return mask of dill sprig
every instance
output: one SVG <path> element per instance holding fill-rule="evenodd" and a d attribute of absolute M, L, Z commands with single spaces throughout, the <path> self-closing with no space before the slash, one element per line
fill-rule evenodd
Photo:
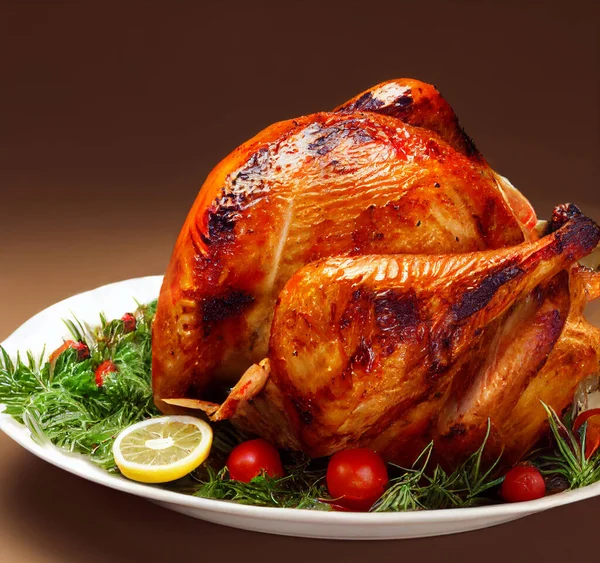
<path fill-rule="evenodd" d="M 22 418 L 24 407 L 33 395 L 47 389 L 47 377 L 42 374 L 43 364 L 34 358 L 32 354 L 28 352 L 24 361 L 19 353 L 14 363 L 6 351 L 0 346 L 0 404 L 6 405 L 4 412 L 11 415 L 22 422 Z"/>
<path fill-rule="evenodd" d="M 34 439 L 42 443 L 48 441 L 70 452 L 88 455 L 97 464 L 110 471 L 117 471 L 111 449 L 116 435 L 123 429 L 136 422 L 159 414 L 153 402 L 151 383 L 151 325 L 157 304 L 141 305 L 136 312 L 136 330 L 127 333 L 122 320 L 107 321 L 103 315 L 98 329 L 87 328 L 77 321 L 65 321 L 74 339 L 87 343 L 91 357 L 80 362 L 74 349 L 68 349 L 59 356 L 54 366 L 35 358 L 29 352 L 24 360 L 18 355 L 14 363 L 3 349 L 0 355 L 0 403 L 6 405 L 5 411 L 28 427 Z M 103 360 L 113 360 L 119 371 L 110 375 L 100 388 L 95 384 L 95 369 Z"/>

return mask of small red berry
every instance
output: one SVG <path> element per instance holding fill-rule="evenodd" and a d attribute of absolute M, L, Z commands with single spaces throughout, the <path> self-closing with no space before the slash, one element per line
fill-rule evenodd
<path fill-rule="evenodd" d="M 126 313 L 122 318 L 121 320 L 123 321 L 124 325 L 124 332 L 127 333 L 133 332 L 136 328 L 137 323 L 136 319 L 134 315 L 130 313 Z"/>
<path fill-rule="evenodd" d="M 66 340 L 62 345 L 51 353 L 49 357 L 49 363 L 53 366 L 56 362 L 58 358 L 62 353 L 71 348 L 77 350 L 77 359 L 80 361 L 90 358 L 90 352 L 88 347 L 85 343 L 81 342 L 76 342 L 72 340 Z"/>
<path fill-rule="evenodd" d="M 95 371 L 95 381 L 97 386 L 100 387 L 104 384 L 106 378 L 110 373 L 114 373 L 118 371 L 116 364 L 110 360 L 106 360 L 97 367 Z"/>
<path fill-rule="evenodd" d="M 505 501 L 510 502 L 519 502 L 533 500 L 544 497 L 546 493 L 546 486 L 543 477 L 538 469 L 529 465 L 518 465 L 510 470 L 506 475 L 501 487 L 501 494 Z"/>
<path fill-rule="evenodd" d="M 90 351 L 88 347 L 85 343 L 81 342 L 77 342 L 74 347 L 74 348 L 77 352 L 77 357 L 79 361 L 81 361 L 89 358 L 90 356 Z"/>

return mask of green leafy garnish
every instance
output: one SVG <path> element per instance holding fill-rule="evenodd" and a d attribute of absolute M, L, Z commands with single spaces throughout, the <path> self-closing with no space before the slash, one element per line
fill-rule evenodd
<path fill-rule="evenodd" d="M 193 495 L 205 498 L 234 501 L 243 504 L 259 506 L 329 510 L 330 505 L 320 500 L 326 498 L 327 494 L 324 482 L 325 474 L 325 469 L 310 469 L 310 459 L 304 458 L 299 458 L 285 466 L 285 476 L 280 478 L 273 478 L 266 475 L 257 476 L 248 483 L 230 479 L 226 467 L 218 471 L 208 467 L 204 470 L 205 476 L 199 477 L 199 486 Z"/>
<path fill-rule="evenodd" d="M 93 331 L 87 330 L 78 322 L 68 321 L 67 325 L 75 340 L 87 343 L 90 350 L 90 358 L 79 362 L 75 349 L 68 349 L 59 356 L 54 366 L 35 360 L 30 353 L 24 362 L 19 356 L 14 363 L 3 349 L 0 358 L 0 403 L 6 405 L 6 412 L 28 427 L 34 439 L 40 442 L 48 441 L 70 452 L 84 454 L 100 466 L 112 472 L 116 470 L 111 448 L 117 434 L 131 424 L 159 414 L 153 402 L 151 383 L 151 325 L 156 303 L 138 308 L 136 315 L 137 323 L 134 332 L 125 332 L 123 322 L 119 320 L 108 322 L 102 315 L 100 327 Z M 119 372 L 108 378 L 101 387 L 96 386 L 95 369 L 103 360 L 112 359 Z"/>
<path fill-rule="evenodd" d="M 582 425 L 578 432 L 573 431 L 570 416 L 563 422 L 555 411 L 546 405 L 544 406 L 548 414 L 549 423 L 555 446 L 552 451 L 537 456 L 536 463 L 544 475 L 551 476 L 562 476 L 566 481 L 570 489 L 575 489 L 587 486 L 600 480 L 600 452 L 597 452 L 588 459 L 585 454 L 587 422 Z"/>
<path fill-rule="evenodd" d="M 403 473 L 398 477 L 391 479 L 389 488 L 375 504 L 371 511 L 377 512 L 466 507 L 493 502 L 487 494 L 502 482 L 503 477 L 494 477 L 494 471 L 500 460 L 500 457 L 484 471 L 481 462 L 490 432 L 491 426 L 489 420 L 487 430 L 480 448 L 454 471 L 448 474 L 438 465 L 430 471 L 429 464 L 434 445 L 430 443 L 420 455 L 411 468 L 407 469 L 392 465 Z"/>
<path fill-rule="evenodd" d="M 86 455 L 95 463 L 111 472 L 117 472 L 112 453 L 113 440 L 124 429 L 132 424 L 160 414 L 154 405 L 151 382 L 151 327 L 157 305 L 153 303 L 137 308 L 135 330 L 128 329 L 122 320 L 109 321 L 101 314 L 99 328 L 91 329 L 74 320 L 65 322 L 75 341 L 86 343 L 90 356 L 83 360 L 76 349 L 66 349 L 52 364 L 35 359 L 31 352 L 12 361 L 7 352 L 0 347 L 0 404 L 5 404 L 5 412 L 26 425 L 37 442 L 49 442 L 70 452 Z M 248 483 L 231 480 L 225 466 L 228 455 L 235 446 L 250 438 L 228 422 L 212 423 L 214 435 L 212 453 L 203 465 L 185 478 L 162 487 L 195 496 L 259 506 L 329 510 L 336 499 L 329 499 L 325 483 L 326 460 L 312 461 L 300 455 L 287 455 L 284 476 L 276 479 L 262 474 Z M 434 444 L 430 442 L 410 469 L 389 464 L 392 478 L 387 489 L 371 510 L 381 512 L 465 507 L 499 502 L 497 490 L 503 479 L 498 470 L 500 457 L 490 467 L 482 462 L 491 427 L 490 422 L 480 448 L 453 472 L 447 472 L 440 466 L 432 467 Z M 563 421 L 551 408 L 547 408 L 552 445 L 531 455 L 529 462 L 538 467 L 549 482 L 559 479 L 568 488 L 575 489 L 600 481 L 600 451 L 586 459 L 586 423 L 577 431 L 572 430 L 572 422 L 568 416 Z M 108 360 L 118 368 L 98 384 L 95 377 L 96 367 Z"/>

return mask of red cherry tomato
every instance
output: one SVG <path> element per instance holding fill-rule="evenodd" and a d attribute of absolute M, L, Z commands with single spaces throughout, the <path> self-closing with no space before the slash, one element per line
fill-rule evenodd
<path fill-rule="evenodd" d="M 367 448 L 357 448 L 337 452 L 330 459 L 327 471 L 326 480 L 329 493 L 335 500 L 336 504 L 344 508 L 357 511 L 367 511 L 383 493 L 389 480 L 386 465 L 379 455 Z"/>
<path fill-rule="evenodd" d="M 100 387 L 104 384 L 106 377 L 111 373 L 117 372 L 118 368 L 115 363 L 109 360 L 106 360 L 97 367 L 95 371 L 95 381 L 97 386 Z"/>
<path fill-rule="evenodd" d="M 124 325 L 124 332 L 127 333 L 133 332 L 136 328 L 137 321 L 134 315 L 130 313 L 126 313 L 121 319 L 123 321 Z"/>
<path fill-rule="evenodd" d="M 578 431 L 585 422 L 587 422 L 587 426 L 585 440 L 585 456 L 588 460 L 597 451 L 600 446 L 600 408 L 594 408 L 582 412 L 578 415 L 573 424 L 573 430 Z"/>
<path fill-rule="evenodd" d="M 244 442 L 233 449 L 228 458 L 227 465 L 231 479 L 243 482 L 249 482 L 255 477 L 264 474 L 274 478 L 284 477 L 284 471 L 278 450 L 270 443 L 263 439 L 255 439 Z"/>
<path fill-rule="evenodd" d="M 545 482 L 539 470 L 532 466 L 524 465 L 520 465 L 511 469 L 506 475 L 501 487 L 501 494 L 505 501 L 510 502 L 519 502 L 538 499 L 544 497 L 546 492 L 546 487 Z"/>

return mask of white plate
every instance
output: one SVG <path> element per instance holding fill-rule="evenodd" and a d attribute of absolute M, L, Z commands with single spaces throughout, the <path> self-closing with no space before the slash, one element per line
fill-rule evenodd
<path fill-rule="evenodd" d="M 483 528 L 506 522 L 555 507 L 600 495 L 600 482 L 582 489 L 523 503 L 470 508 L 398 513 L 364 514 L 253 507 L 227 502 L 197 498 L 130 481 L 103 471 L 81 456 L 69 455 L 50 445 L 41 446 L 32 441 L 27 429 L 17 423 L 8 415 L 0 414 L 0 428 L 15 441 L 37 456 L 80 477 L 125 492 L 144 497 L 169 509 L 212 522 L 253 531 L 305 537 L 336 539 L 392 539 L 422 537 L 455 533 Z M 49 351 L 60 345 L 63 336 L 67 336 L 62 319 L 71 317 L 73 313 L 84 322 L 97 324 L 99 312 L 104 311 L 109 318 L 116 318 L 135 307 L 134 298 L 141 302 L 151 301 L 158 296 L 162 277 L 157 276 L 130 280 L 105 286 L 73 297 L 54 305 L 30 319 L 1 345 L 14 357 L 18 350 L 41 353 L 45 343 Z"/>

